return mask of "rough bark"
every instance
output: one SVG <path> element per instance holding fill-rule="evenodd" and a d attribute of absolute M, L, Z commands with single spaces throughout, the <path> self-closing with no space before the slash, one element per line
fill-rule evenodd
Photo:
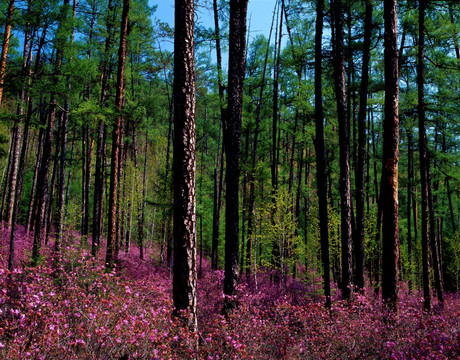
<path fill-rule="evenodd" d="M 6 63 L 9 46 L 9 43 L 11 35 L 12 20 L 13 16 L 14 6 L 14 0 L 10 0 L 10 2 L 7 11 L 7 15 L 5 28 L 4 35 L 2 50 L 0 58 L 0 104 L 1 106 L 3 96 L 4 82 L 6 67 Z"/>
<path fill-rule="evenodd" d="M 398 287 L 399 271 L 398 267 L 399 257 L 399 222 L 398 199 L 398 172 L 399 150 L 399 89 L 398 82 L 399 78 L 398 65 L 397 32 L 397 23 L 396 0 L 384 1 L 384 16 L 385 30 L 384 37 L 385 101 L 383 126 L 384 130 L 383 139 L 383 152 L 380 201 L 381 200 L 383 215 L 382 226 L 382 299 L 393 310 L 397 310 L 398 304 Z"/>
<path fill-rule="evenodd" d="M 195 148 L 196 144 L 195 121 L 195 81 L 194 44 L 194 0 L 175 0 L 175 7 L 174 77 L 174 123 L 173 156 L 174 219 L 173 228 L 174 250 L 173 279 L 173 298 L 176 312 L 187 311 L 184 320 L 191 331 L 197 331 L 197 266 L 196 259 L 197 255 L 196 232 L 196 155 Z"/>

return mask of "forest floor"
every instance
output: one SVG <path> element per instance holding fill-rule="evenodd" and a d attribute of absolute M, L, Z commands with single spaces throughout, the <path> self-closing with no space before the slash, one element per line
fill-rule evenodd
<path fill-rule="evenodd" d="M 132 245 L 128 254 L 121 250 L 117 267 L 112 272 L 105 272 L 102 253 L 97 260 L 92 258 L 78 233 L 69 233 L 57 269 L 50 265 L 51 244 L 43 246 L 44 259 L 41 265 L 35 268 L 27 267 L 33 241 L 20 226 L 17 235 L 17 265 L 12 275 L 6 268 L 9 244 L 9 232 L 3 228 L 0 233 L 0 359 L 291 359 L 460 359 L 460 294 L 447 294 L 443 308 L 436 304 L 430 313 L 423 312 L 421 293 L 410 293 L 402 283 L 399 313 L 395 316 L 383 313 L 381 300 L 368 289 L 363 295 L 355 294 L 350 302 L 341 301 L 336 290 L 331 310 L 324 309 L 320 286 L 320 278 L 313 279 L 308 286 L 303 279 L 289 280 L 284 284 L 273 284 L 268 274 L 261 272 L 257 274 L 257 282 L 242 282 L 239 291 L 239 306 L 228 319 L 221 315 L 222 304 L 223 271 L 211 271 L 207 260 L 203 258 L 203 272 L 198 281 L 198 335 L 191 334 L 173 317 L 172 286 L 168 271 L 158 263 L 158 254 L 147 248 L 146 260 L 139 260 L 139 249 Z M 198 350 L 192 345 L 199 342 Z"/>

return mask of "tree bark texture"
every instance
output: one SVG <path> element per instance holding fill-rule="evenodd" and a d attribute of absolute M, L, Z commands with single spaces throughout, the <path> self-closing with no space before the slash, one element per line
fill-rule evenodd
<path fill-rule="evenodd" d="M 175 0 L 175 7 L 174 76 L 174 127 L 173 150 L 173 186 L 174 190 L 173 229 L 174 253 L 173 276 L 173 300 L 177 312 L 186 311 L 186 324 L 193 331 L 197 331 L 197 275 L 196 210 L 196 165 L 195 100 L 195 72 L 194 49 L 194 0 Z"/>
<path fill-rule="evenodd" d="M 6 63 L 9 46 L 9 43 L 11 35 L 12 20 L 13 16 L 14 6 L 14 0 L 10 0 L 10 2 L 7 11 L 7 15 L 5 28 L 4 35 L 2 50 L 0 58 L 0 104 L 1 106 L 3 96 L 4 82 L 5 75 L 6 69 Z"/>

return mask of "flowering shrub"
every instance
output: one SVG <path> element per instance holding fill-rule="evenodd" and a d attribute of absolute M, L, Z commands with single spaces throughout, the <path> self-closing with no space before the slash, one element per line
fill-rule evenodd
<path fill-rule="evenodd" d="M 17 245 L 18 256 L 16 269 L 12 274 L 5 268 L 9 237 L 5 230 L 0 235 L 0 359 L 290 359 L 457 359 L 460 355 L 460 301 L 457 294 L 447 295 L 444 307 L 435 309 L 430 313 L 423 313 L 421 297 L 402 288 L 399 315 L 393 316 L 383 313 L 381 301 L 370 291 L 355 295 L 350 302 L 342 302 L 336 289 L 331 310 L 326 310 L 315 286 L 292 280 L 284 284 L 272 284 L 268 273 L 258 272 L 257 283 L 241 281 L 239 289 L 239 306 L 227 319 L 220 314 L 223 304 L 223 271 L 210 271 L 209 263 L 205 259 L 203 275 L 198 282 L 198 335 L 191 334 L 174 318 L 171 291 L 171 281 L 166 270 L 155 263 L 156 255 L 148 248 L 146 260 L 140 261 L 135 247 L 128 253 L 121 252 L 118 265 L 112 272 L 105 272 L 101 255 L 96 259 L 92 258 L 84 244 L 80 246 L 78 234 L 69 236 L 63 245 L 61 258 L 53 268 L 50 257 L 37 268 L 27 268 L 27 253 L 32 241 L 19 228 Z M 197 350 L 194 346 L 197 340 L 199 345 Z"/>

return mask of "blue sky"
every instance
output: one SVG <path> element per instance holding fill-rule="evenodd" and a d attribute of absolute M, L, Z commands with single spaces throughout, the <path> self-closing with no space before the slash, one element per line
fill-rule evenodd
<path fill-rule="evenodd" d="M 249 0 L 248 7 L 248 26 L 250 26 L 250 37 L 251 39 L 257 35 L 263 33 L 267 38 L 269 33 L 273 11 L 276 0 Z M 167 23 L 172 27 L 174 26 L 174 0 L 150 0 L 149 4 L 158 6 L 155 15 L 155 17 Z M 200 3 L 206 3 L 210 9 L 207 9 L 201 6 L 196 6 L 195 10 L 198 15 L 198 21 L 204 25 L 204 26 L 214 28 L 212 8 L 212 0 L 202 1 Z M 172 44 L 169 45 L 165 44 L 165 48 L 172 51 Z"/>

